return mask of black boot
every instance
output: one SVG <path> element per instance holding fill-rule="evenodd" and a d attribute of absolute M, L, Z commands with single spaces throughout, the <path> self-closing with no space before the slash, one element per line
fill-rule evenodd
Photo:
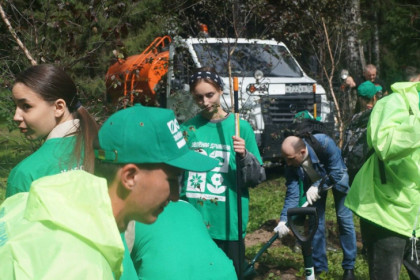
<path fill-rule="evenodd" d="M 354 274 L 354 270 L 352 269 L 345 269 L 343 274 L 343 278 L 341 279 L 346 280 L 354 280 L 356 279 Z"/>

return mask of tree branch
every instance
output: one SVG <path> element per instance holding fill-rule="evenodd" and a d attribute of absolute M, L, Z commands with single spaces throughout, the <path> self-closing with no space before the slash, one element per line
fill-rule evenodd
<path fill-rule="evenodd" d="M 333 87 L 332 82 L 333 77 L 335 69 L 335 61 L 332 52 L 327 28 L 326 27 L 324 18 L 323 17 L 321 18 L 324 31 L 328 49 L 328 52 L 330 56 L 331 64 L 331 70 L 329 74 L 324 66 L 323 68 L 324 72 L 328 79 L 328 83 L 330 88 L 332 97 L 336 108 L 337 118 L 337 119 L 339 126 L 339 147 L 341 148 L 343 141 L 343 134 L 344 130 L 341 113 L 340 111 L 340 107 L 336 98 Z"/>
<path fill-rule="evenodd" d="M 30 61 L 32 65 L 37 65 L 37 63 L 33 58 L 29 51 L 28 50 L 24 45 L 20 39 L 18 37 L 10 22 L 9 22 L 1 4 L 0 5 L 0 12 L 1 16 L 9 31 L 21 49 L 22 49 L 26 56 Z"/>

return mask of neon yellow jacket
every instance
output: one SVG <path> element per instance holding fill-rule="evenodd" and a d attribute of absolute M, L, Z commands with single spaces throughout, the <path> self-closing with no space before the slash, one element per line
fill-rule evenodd
<path fill-rule="evenodd" d="M 344 204 L 358 215 L 378 225 L 405 236 L 411 237 L 413 233 L 419 235 L 420 231 L 420 128 L 419 99 L 420 83 L 405 83 L 396 83 L 391 86 L 393 93 L 379 100 L 373 109 L 368 126 L 368 144 L 375 149 L 375 154 L 368 159 L 357 174 Z M 386 184 L 381 184 L 378 156 L 384 163 L 386 179 Z"/>
<path fill-rule="evenodd" d="M 0 279 L 7 279 L 90 279 L 110 279 L 119 278 L 121 274 L 121 265 L 124 253 L 124 247 L 113 215 L 109 196 L 106 181 L 81 170 L 67 172 L 56 175 L 44 177 L 33 182 L 29 193 L 19 193 L 7 199 L 0 207 Z"/>

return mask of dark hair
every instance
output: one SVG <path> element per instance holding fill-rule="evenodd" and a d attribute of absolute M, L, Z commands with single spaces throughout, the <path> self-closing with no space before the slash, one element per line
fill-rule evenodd
<path fill-rule="evenodd" d="M 199 82 L 204 81 L 209 84 L 210 84 L 216 88 L 217 89 L 222 91 L 223 90 L 223 86 L 212 79 L 206 78 L 198 78 L 200 79 L 196 79 L 193 83 L 190 84 L 190 92 L 193 92 L 198 84 Z M 217 71 L 212 67 L 200 67 L 202 68 L 197 68 L 194 72 L 194 73 L 201 72 L 210 72 L 218 75 Z"/>
<path fill-rule="evenodd" d="M 410 81 L 415 80 L 420 78 L 420 72 L 417 68 L 412 66 L 407 66 L 404 72 L 404 80 L 406 81 Z"/>
<path fill-rule="evenodd" d="M 95 159 L 95 162 L 94 175 L 106 179 L 108 186 L 111 184 L 115 177 L 117 172 L 121 167 L 125 165 L 126 164 L 115 164 L 103 161 L 99 159 Z"/>
<path fill-rule="evenodd" d="M 44 100 L 52 103 L 59 99 L 63 99 L 73 118 L 80 120 L 80 125 L 77 136 L 76 144 L 74 150 L 74 158 L 77 163 L 81 162 L 81 156 L 83 152 L 83 169 L 92 173 L 94 166 L 94 155 L 92 145 L 93 141 L 97 134 L 98 130 L 98 125 L 94 119 L 85 108 L 81 106 L 80 102 L 77 95 L 77 89 L 75 84 L 68 74 L 58 67 L 50 64 L 42 64 L 33 66 L 18 74 L 14 83 L 21 83 L 28 87 L 40 96 Z"/>
<path fill-rule="evenodd" d="M 363 96 L 358 95 L 357 97 L 356 104 L 354 111 L 354 114 L 365 111 L 366 110 L 366 106 L 369 102 L 373 102 L 373 107 L 378 99 L 379 99 L 377 94 L 376 94 L 370 98 Z"/>

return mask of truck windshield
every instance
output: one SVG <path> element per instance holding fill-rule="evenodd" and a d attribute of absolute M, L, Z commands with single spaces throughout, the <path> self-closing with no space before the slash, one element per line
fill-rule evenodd
<path fill-rule="evenodd" d="M 252 43 L 245 44 L 237 44 L 234 52 L 231 58 L 231 62 L 232 74 L 237 74 L 241 76 L 253 77 L 255 70 L 261 70 L 265 77 L 303 77 L 302 72 L 290 53 L 284 46 Z M 199 61 L 202 66 L 209 66 L 214 67 L 221 76 L 228 76 L 228 69 L 227 64 L 229 47 L 227 43 L 219 43 L 192 44 Z M 231 48 L 235 45 L 231 44 Z"/>

